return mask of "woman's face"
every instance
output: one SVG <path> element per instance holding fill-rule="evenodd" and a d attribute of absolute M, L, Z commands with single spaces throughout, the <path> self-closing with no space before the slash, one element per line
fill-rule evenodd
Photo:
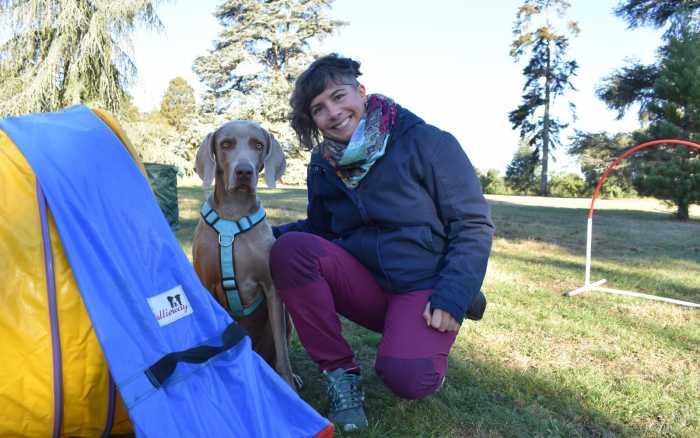
<path fill-rule="evenodd" d="M 363 85 L 342 84 L 330 82 L 324 91 L 315 97 L 310 104 L 310 113 L 313 121 L 324 137 L 342 143 L 348 143 L 365 110 L 366 91 Z"/>

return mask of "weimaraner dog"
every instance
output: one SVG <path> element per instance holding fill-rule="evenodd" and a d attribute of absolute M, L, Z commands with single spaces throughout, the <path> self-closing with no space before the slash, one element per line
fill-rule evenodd
<path fill-rule="evenodd" d="M 195 169 L 206 188 L 215 180 L 213 192 L 204 207 L 194 234 L 192 251 L 194 268 L 203 284 L 249 333 L 255 350 L 294 388 L 302 383 L 292 372 L 288 351 L 288 339 L 291 329 L 290 320 L 273 285 L 268 263 L 270 250 L 275 240 L 270 226 L 264 218 L 256 192 L 258 176 L 264 167 L 267 187 L 274 188 L 278 177 L 285 171 L 284 154 L 275 138 L 254 121 L 233 121 L 225 124 L 205 138 L 197 152 Z M 221 223 L 233 223 L 239 228 L 234 237 L 226 237 Z M 222 273 L 235 277 L 233 282 L 223 283 Z M 222 261 L 231 263 L 232 257 L 233 269 L 223 267 Z M 231 297 L 231 288 L 235 284 L 234 293 L 240 298 Z M 251 314 L 235 311 L 242 308 Z M 207 215 L 207 207 L 214 211 Z"/>

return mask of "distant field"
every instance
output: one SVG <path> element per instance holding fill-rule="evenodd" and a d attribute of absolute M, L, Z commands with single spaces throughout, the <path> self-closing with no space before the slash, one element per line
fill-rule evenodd
<path fill-rule="evenodd" d="M 566 299 L 560 293 L 583 285 L 587 209 L 591 200 L 526 197 L 489 196 L 497 231 L 484 289 L 490 303 L 483 321 L 464 323 L 452 353 L 447 382 L 438 395 L 416 402 L 399 400 L 384 388 L 371 367 L 380 336 L 347 323 L 344 331 L 363 365 L 370 429 L 357 437 L 529 437 L 537 436 L 630 437 L 700 437 L 700 311 L 661 303 L 590 293 Z M 700 210 L 691 209 L 692 220 L 682 224 L 672 219 L 669 209 L 653 200 L 596 201 L 593 250 L 593 279 L 606 278 L 612 287 L 700 302 Z M 263 191 L 262 195 L 270 220 L 276 224 L 303 217 L 307 192 L 297 187 Z M 307 384 L 301 396 L 324 414 L 326 407 L 322 379 L 295 338 L 292 350 L 293 365 Z M 186 253 L 190 254 L 192 234 L 204 193 L 198 187 L 180 186 L 181 229 L 176 233 Z"/>

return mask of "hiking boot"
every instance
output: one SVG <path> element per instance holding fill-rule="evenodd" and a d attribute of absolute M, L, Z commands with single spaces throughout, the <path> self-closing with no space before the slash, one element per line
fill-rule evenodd
<path fill-rule="evenodd" d="M 368 421 L 363 408 L 364 395 L 360 386 L 360 375 L 348 372 L 344 369 L 340 368 L 333 371 L 322 371 L 327 379 L 327 391 L 330 404 L 329 419 L 345 432 L 355 431 L 364 428 L 368 426 Z"/>

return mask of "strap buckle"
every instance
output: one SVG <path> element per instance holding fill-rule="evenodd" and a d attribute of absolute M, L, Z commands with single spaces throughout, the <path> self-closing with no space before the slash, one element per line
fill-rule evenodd
<path fill-rule="evenodd" d="M 229 234 L 219 233 L 218 236 L 218 241 L 220 246 L 223 247 L 228 247 L 232 245 L 235 237 L 235 234 Z"/>

